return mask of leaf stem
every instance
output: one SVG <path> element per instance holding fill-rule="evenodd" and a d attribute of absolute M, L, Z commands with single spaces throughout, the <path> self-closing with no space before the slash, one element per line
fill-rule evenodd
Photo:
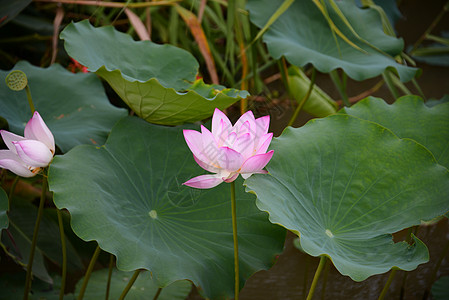
<path fill-rule="evenodd" d="M 35 109 L 32 98 L 30 89 L 28 85 L 26 85 L 25 89 L 27 97 L 29 104 L 32 114 L 34 114 L 35 110 Z"/>
<path fill-rule="evenodd" d="M 309 255 L 307 255 L 305 256 L 304 269 L 304 273 L 303 290 L 303 299 L 305 299 L 307 298 L 307 294 L 306 292 L 308 288 L 308 280 L 309 262 L 310 258 Z"/>
<path fill-rule="evenodd" d="M 62 300 L 64 296 L 66 282 L 67 272 L 67 255 L 65 237 L 62 215 L 62 211 L 56 208 L 57 214 L 60 233 L 62 253 L 62 276 L 60 292 L 59 296 L 59 300 Z"/>
<path fill-rule="evenodd" d="M 19 179 L 19 176 L 16 176 L 11 186 L 8 197 L 8 210 L 10 209 L 11 205 L 12 197 L 14 194 L 15 189 Z"/>
<path fill-rule="evenodd" d="M 393 96 L 395 100 L 400 96 L 394 85 L 393 81 L 390 74 L 389 75 L 389 71 L 384 71 L 386 72 L 382 73 L 382 76 L 389 89 Z"/>
<path fill-rule="evenodd" d="M 107 285 L 106 286 L 105 300 L 108 300 L 109 298 L 110 289 L 112 273 L 113 269 L 114 262 L 114 258 L 113 254 L 110 254 L 109 268 L 108 273 Z"/>
<path fill-rule="evenodd" d="M 379 300 L 383 300 L 388 291 L 389 288 L 394 278 L 397 271 L 397 269 L 392 269 L 390 273 L 389 277 L 378 299 Z"/>
<path fill-rule="evenodd" d="M 161 294 L 162 290 L 163 289 L 159 287 L 153 299 L 153 300 L 157 300 L 158 299 L 160 294 Z"/>
<path fill-rule="evenodd" d="M 314 298 L 313 297 L 318 280 L 322 271 L 323 270 L 326 263 L 327 258 L 324 254 L 320 257 L 320 261 L 315 273 L 310 289 L 307 297 L 306 300 L 310 300 Z"/>
<path fill-rule="evenodd" d="M 17 184 L 19 179 L 19 176 L 16 176 L 11 186 L 9 193 L 8 198 L 11 199 L 13 195 Z"/>
<path fill-rule="evenodd" d="M 289 79 L 287 66 L 286 61 L 284 57 L 281 57 L 277 62 L 283 84 L 287 91 L 289 97 L 292 97 L 291 90 L 289 84 Z"/>
<path fill-rule="evenodd" d="M 420 86 L 414 77 L 411 81 L 414 86 L 420 95 L 423 99 L 424 101 L 428 101 L 427 100 Z"/>
<path fill-rule="evenodd" d="M 427 36 L 439 22 L 444 15 L 449 9 L 449 0 L 444 6 L 442 11 L 440 12 L 427 29 L 422 35 L 415 43 L 412 48 L 409 52 L 409 54 L 413 55 L 413 53 L 424 40 Z"/>
<path fill-rule="evenodd" d="M 124 299 L 139 275 L 141 270 L 139 270 L 139 269 L 135 271 L 132 277 L 129 281 L 119 298 L 119 300 L 123 300 Z"/>
<path fill-rule="evenodd" d="M 350 105 L 349 99 L 347 95 L 345 86 L 342 83 L 338 75 L 337 70 L 334 70 L 329 73 L 330 77 L 331 78 L 339 93 L 342 98 L 342 99 L 344 106 L 349 107 Z"/>
<path fill-rule="evenodd" d="M 325 296 L 325 291 L 326 289 L 328 276 L 330 268 L 330 260 L 326 260 L 323 277 L 322 284 L 321 298 L 322 300 L 326 299 Z"/>
<path fill-rule="evenodd" d="M 29 258 L 27 266 L 27 270 L 25 284 L 24 294 L 23 299 L 26 300 L 28 299 L 31 287 L 32 268 L 33 264 L 35 251 L 37 242 L 38 233 L 43 212 L 44 205 L 46 196 L 47 186 L 47 177 L 43 176 L 42 188 L 37 217 L 35 223 L 30 252 Z"/>
<path fill-rule="evenodd" d="M 309 98 L 313 90 L 314 84 L 315 84 L 316 72 L 315 68 L 312 68 L 312 74 L 310 83 L 309 88 L 305 96 L 301 100 L 295 110 L 287 126 L 292 126 L 294 122 L 297 118 L 299 114 L 299 113 L 306 102 Z"/>
<path fill-rule="evenodd" d="M 238 246 L 237 226 L 236 209 L 235 187 L 235 182 L 231 182 L 230 187 L 231 185 L 231 198 L 232 220 L 233 233 L 234 255 L 234 262 L 235 284 L 235 300 L 238 300 L 239 296 L 239 267 Z"/>
<path fill-rule="evenodd" d="M 84 295 L 89 279 L 94 267 L 96 261 L 101 251 L 101 250 L 98 244 L 97 245 L 97 246 L 92 257 L 90 261 L 83 280 L 82 286 L 78 295 L 77 300 L 79 300 L 83 299 Z"/>

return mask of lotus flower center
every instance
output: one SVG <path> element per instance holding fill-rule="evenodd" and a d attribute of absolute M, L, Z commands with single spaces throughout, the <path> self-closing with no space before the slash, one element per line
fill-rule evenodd
<path fill-rule="evenodd" d="M 156 210 L 151 210 L 148 214 L 152 219 L 156 219 L 157 218 L 157 214 Z"/>
<path fill-rule="evenodd" d="M 332 232 L 328 229 L 326 229 L 325 233 L 331 238 L 335 237 L 334 236 Z"/>

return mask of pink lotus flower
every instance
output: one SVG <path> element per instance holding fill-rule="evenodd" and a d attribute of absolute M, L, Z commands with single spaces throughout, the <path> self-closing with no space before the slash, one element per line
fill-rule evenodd
<path fill-rule="evenodd" d="M 212 132 L 203 126 L 201 126 L 201 133 L 193 130 L 184 130 L 183 133 L 188 146 L 192 152 L 195 160 L 202 168 L 215 174 L 202 175 L 191 179 L 182 184 L 193 187 L 204 189 L 215 187 L 222 182 L 232 182 L 241 174 L 245 179 L 255 173 L 268 173 L 263 169 L 273 156 L 273 150 L 266 152 L 274 134 L 268 132 L 270 117 L 266 116 L 256 119 L 251 111 L 245 112 L 233 126 L 225 114 L 216 108 L 212 120 Z"/>
<path fill-rule="evenodd" d="M 49 165 L 55 152 L 55 144 L 53 135 L 37 111 L 36 111 L 25 127 L 24 137 L 19 136 L 10 132 L 4 130 L 0 130 L 0 133 L 4 142 L 9 150 L 0 150 L 0 167 L 7 169 L 22 177 L 33 177 L 43 168 Z"/>

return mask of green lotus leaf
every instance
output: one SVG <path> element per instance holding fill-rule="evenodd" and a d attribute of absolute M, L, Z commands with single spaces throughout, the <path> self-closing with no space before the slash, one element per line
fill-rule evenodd
<path fill-rule="evenodd" d="M 329 3 L 329 0 L 321 1 L 325 6 L 332 21 L 344 36 L 355 45 L 350 44 L 335 33 L 334 35 L 328 22 L 316 5 L 311 1 L 295 1 L 269 28 L 263 37 L 271 56 L 278 59 L 284 55 L 291 64 L 301 67 L 309 63 L 313 64 L 317 70 L 326 73 L 338 68 L 344 69 L 348 76 L 356 80 L 363 80 L 380 75 L 387 69 L 395 69 L 402 81 L 409 81 L 414 77 L 418 69 L 405 66 L 398 63 L 392 58 L 403 51 L 403 40 L 389 36 L 384 33 L 380 16 L 374 9 L 361 9 L 357 7 L 353 0 L 334 1 L 359 37 L 355 36 Z M 261 0 L 249 0 L 247 6 L 250 13 L 250 19 L 257 26 L 262 28 L 283 1 Z"/>
<path fill-rule="evenodd" d="M 9 206 L 8 197 L 5 191 L 0 187 L 0 233 L 1 231 L 1 230 L 8 227 L 9 222 L 7 213 L 9 209 Z"/>
<path fill-rule="evenodd" d="M 354 281 L 361 281 L 372 275 L 383 273 L 394 267 L 408 271 L 429 260 L 426 246 L 415 237 L 413 246 L 403 242 L 394 243 L 391 234 L 443 214 L 449 210 L 449 171 L 437 163 L 431 153 L 421 145 L 410 139 L 400 139 L 385 128 L 375 123 L 347 115 L 334 115 L 321 119 L 312 120 L 301 128 L 287 128 L 281 136 L 271 143 L 275 154 L 267 167 L 271 175 L 253 175 L 245 181 L 248 191 L 257 194 L 257 206 L 270 214 L 270 221 L 283 226 L 299 235 L 302 248 L 311 256 L 328 255 L 341 274 L 350 276 Z"/>
<path fill-rule="evenodd" d="M 421 144 L 431 151 L 438 163 L 449 169 L 449 103 L 444 103 L 431 107 L 426 106 L 420 97 L 416 96 L 404 96 L 399 98 L 391 106 L 379 98 L 369 97 L 363 100 L 349 108 L 343 108 L 341 112 L 377 123 L 389 129 L 400 138 L 409 138 L 414 140 Z"/>
<path fill-rule="evenodd" d="M 24 9 L 31 3 L 31 0 L 18 0 L 13 2 L 11 1 L 1 1 L 0 4 L 0 27 L 1 27 L 13 19 Z"/>
<path fill-rule="evenodd" d="M 375 5 L 377 5 L 382 8 L 388 18 L 389 21 L 393 28 L 394 26 L 395 28 L 396 22 L 404 18 L 398 7 L 396 2 L 392 1 L 374 0 Z"/>
<path fill-rule="evenodd" d="M 447 103 L 449 102 L 449 96 L 448 94 L 444 94 L 441 99 L 437 99 L 433 98 L 427 100 L 425 103 L 426 106 L 431 107 L 435 106 L 440 104 Z"/>
<path fill-rule="evenodd" d="M 433 36 L 429 34 L 429 39 L 437 41 L 436 43 L 428 44 L 425 46 L 420 46 L 409 53 L 413 58 L 414 60 L 425 63 L 430 65 L 447 67 L 449 64 L 449 32 L 444 31 L 438 36 Z M 443 8 L 447 10 L 447 5 Z"/>
<path fill-rule="evenodd" d="M 188 279 L 201 287 L 209 298 L 232 297 L 234 289 L 233 247 L 229 185 L 223 184 L 213 189 L 201 190 L 181 185 L 185 181 L 204 172 L 195 162 L 183 138 L 182 128 L 153 125 L 135 117 L 130 117 L 120 120 L 112 131 L 104 147 L 84 145 L 75 148 L 65 155 L 55 157 L 49 169 L 50 190 L 54 192 L 54 201 L 58 208 L 67 208 L 72 217 L 72 228 L 79 237 L 87 241 L 96 240 L 102 249 L 117 256 L 117 266 L 120 270 L 129 271 L 143 268 L 150 270 L 156 283 L 162 287 L 181 279 Z M 267 214 L 256 209 L 254 195 L 245 193 L 240 179 L 236 184 L 241 286 L 250 275 L 261 269 L 267 269 L 272 265 L 275 254 L 282 251 L 286 230 L 269 222 Z"/>
<path fill-rule="evenodd" d="M 443 276 L 437 280 L 433 285 L 431 291 L 432 295 L 432 299 L 437 300 L 445 300 L 449 299 L 449 291 L 447 287 L 448 287 L 449 283 L 449 276 Z"/>
<path fill-rule="evenodd" d="M 12 203 L 9 215 L 9 221 L 8 234 L 3 229 L 0 244 L 5 251 L 14 261 L 25 269 L 29 258 L 34 227 L 38 209 L 27 201 L 16 197 Z M 54 263 L 61 265 L 62 260 L 61 245 L 58 225 L 44 213 L 40 226 L 33 266 L 33 275 L 45 282 L 51 283 L 54 281 L 49 274 L 45 265 L 44 258 L 45 257 Z M 83 264 L 73 248 L 72 244 L 66 239 L 67 249 L 67 254 L 70 258 L 67 265 L 70 271 L 83 269 Z"/>
<path fill-rule="evenodd" d="M 22 299 L 24 291 L 25 276 L 25 272 L 17 273 L 10 272 L 0 275 L 0 290 L 2 291 L 0 294 L 0 300 Z M 53 282 L 51 283 L 44 282 L 35 279 L 33 280 L 31 290 L 28 299 L 33 300 L 59 300 L 59 295 L 61 279 L 59 276 L 53 276 L 52 278 Z M 72 293 L 64 295 L 64 300 L 76 300 Z"/>
<path fill-rule="evenodd" d="M 9 222 L 8 235 L 3 230 L 1 238 L 1 245 L 7 254 L 14 259 L 17 263 L 25 268 L 28 262 L 35 222 L 37 215 L 37 208 L 25 200 L 15 197 L 9 213 Z M 45 211 L 41 221 L 33 265 L 33 272 L 35 276 L 44 281 L 51 283 L 52 279 L 48 273 L 44 261 L 44 256 L 54 263 L 61 265 L 62 261 L 62 257 L 60 235 L 58 226 L 48 215 Z M 68 269 L 71 271 L 83 269 L 83 265 L 71 243 L 66 238 L 67 250 L 67 254 L 70 259 L 68 262 Z"/>
<path fill-rule="evenodd" d="M 60 35 L 65 41 L 64 45 L 67 52 L 91 71 L 96 73 L 106 80 L 117 93 L 130 107 L 137 115 L 151 123 L 174 125 L 201 120 L 211 116 L 215 108 L 224 109 L 239 100 L 248 96 L 248 92 L 231 89 L 227 89 L 222 86 L 214 85 L 205 85 L 202 80 L 194 81 L 198 70 L 198 62 L 189 52 L 171 45 L 161 45 L 146 41 L 135 41 L 128 35 L 117 31 L 111 26 L 95 28 L 86 21 L 69 24 Z"/>
<path fill-rule="evenodd" d="M 35 107 L 51 130 L 55 138 L 56 145 L 64 152 L 79 144 L 97 144 L 101 145 L 105 142 L 107 135 L 114 124 L 127 114 L 126 110 L 117 108 L 110 104 L 100 81 L 95 74 L 72 73 L 55 64 L 47 68 L 41 68 L 30 65 L 28 62 L 22 61 L 15 65 L 14 70 L 22 70 L 27 76 L 30 89 Z M 32 116 L 29 108 L 25 90 L 17 91 L 10 90 L 4 82 L 9 71 L 0 71 L 0 115 L 8 121 L 10 131 L 23 136 L 25 125 Z"/>
<path fill-rule="evenodd" d="M 126 300 L 141 300 L 152 299 L 157 292 L 159 287 L 151 278 L 151 274 L 146 271 L 141 271 L 133 285 L 126 296 Z M 83 299 L 90 300 L 105 299 L 106 287 L 109 269 L 102 269 L 92 273 L 87 286 Z M 186 280 L 181 280 L 175 282 L 164 288 L 157 299 L 160 300 L 185 300 L 190 291 L 192 284 Z M 114 269 L 112 273 L 109 295 L 110 299 L 118 299 L 131 278 L 134 272 L 125 272 Z M 82 278 L 77 284 L 75 290 L 75 295 L 78 295 L 80 289 L 84 278 Z"/>

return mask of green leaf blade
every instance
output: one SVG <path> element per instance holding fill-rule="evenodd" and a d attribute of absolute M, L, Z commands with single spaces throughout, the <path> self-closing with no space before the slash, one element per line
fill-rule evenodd
<path fill-rule="evenodd" d="M 216 107 L 224 109 L 241 99 L 248 96 L 248 92 L 232 89 L 225 89 L 217 85 L 207 85 L 208 95 L 203 94 L 204 89 L 199 89 L 196 77 L 198 70 L 198 63 L 189 52 L 171 45 L 161 45 L 146 41 L 135 42 L 130 36 L 115 30 L 111 27 L 93 28 L 88 21 L 69 24 L 61 34 L 61 38 L 65 40 L 65 46 L 68 53 L 73 57 L 105 79 L 117 93 L 136 113 L 140 117 L 151 123 L 167 125 L 177 125 L 190 122 L 198 121 L 211 116 Z M 88 40 L 88 48 L 84 46 Z"/>
<path fill-rule="evenodd" d="M 377 123 L 389 129 L 400 138 L 409 138 L 414 140 L 421 144 L 431 151 L 438 163 L 449 169 L 449 103 L 442 103 L 433 107 L 426 106 L 422 99 L 417 96 L 404 96 L 399 98 L 391 106 L 380 98 L 370 97 L 366 98 L 350 108 L 343 108 L 341 112 Z"/>
<path fill-rule="evenodd" d="M 47 68 L 39 68 L 31 65 L 27 62 L 23 61 L 16 64 L 14 69 L 20 70 L 26 73 L 34 104 L 36 109 L 41 115 L 45 122 L 52 132 L 55 138 L 55 142 L 62 152 L 66 152 L 76 145 L 83 144 L 94 144 L 103 145 L 110 130 L 115 123 L 127 114 L 126 110 L 117 108 L 110 104 L 100 81 L 95 74 L 72 73 L 55 64 Z M 31 117 L 31 113 L 29 108 L 25 91 L 16 92 L 9 89 L 5 84 L 0 84 L 0 115 L 8 121 L 10 131 L 19 135 L 23 136 L 25 126 Z M 0 71 L 0 81 L 4 82 L 4 80 L 9 71 Z"/>
<path fill-rule="evenodd" d="M 408 227 L 419 224 L 421 220 L 428 220 L 445 213 L 449 208 L 447 197 L 449 193 L 449 172 L 437 163 L 428 150 L 414 141 L 407 139 L 401 140 L 384 127 L 351 116 L 335 115 L 319 120 L 313 120 L 302 128 L 288 129 L 271 144 L 276 154 L 267 166 L 271 176 L 252 176 L 245 181 L 248 191 L 255 192 L 258 198 L 257 204 L 260 209 L 269 213 L 271 222 L 279 224 L 300 235 L 301 245 L 306 252 L 315 256 L 325 254 L 331 257 L 337 269 L 354 280 L 361 281 L 372 275 L 385 272 L 394 267 L 409 270 L 426 261 L 428 255 L 426 247 L 417 240 L 411 249 L 406 243 L 393 244 L 391 234 Z"/>
<path fill-rule="evenodd" d="M 204 172 L 195 162 L 184 140 L 181 128 L 163 127 L 149 124 L 137 118 L 125 118 L 116 125 L 104 147 L 78 146 L 62 157 L 55 157 L 49 171 L 50 188 L 54 193 L 55 204 L 61 208 L 67 208 L 72 216 L 72 227 L 77 235 L 85 240 L 97 240 L 101 248 L 117 256 L 117 266 L 122 270 L 149 269 L 159 286 L 164 286 L 176 280 L 187 278 L 202 288 L 209 298 L 230 297 L 233 292 L 233 250 L 229 186 L 223 184 L 211 190 L 199 190 L 180 185 L 185 181 Z M 254 195 L 246 194 L 239 179 L 237 183 L 237 199 L 240 262 L 242 283 L 257 270 L 270 268 L 276 253 L 281 252 L 286 231 L 268 222 L 266 214 L 256 209 Z"/>
<path fill-rule="evenodd" d="M 386 35 L 383 31 L 381 21 L 377 12 L 371 9 L 359 9 L 352 0 L 344 0 L 337 4 L 353 28 L 365 42 L 358 40 L 350 31 L 338 15 L 333 10 L 329 10 L 329 16 L 344 36 L 364 51 L 361 51 L 345 41 L 339 36 L 335 36 L 324 16 L 312 1 L 295 1 L 283 15 L 275 21 L 263 36 L 272 57 L 278 59 L 284 55 L 291 64 L 302 67 L 309 63 L 313 64 L 318 71 L 326 73 L 338 68 L 343 69 L 348 76 L 356 80 L 363 80 L 380 75 L 388 68 L 396 69 L 402 81 L 409 81 L 415 76 L 417 69 L 398 64 L 392 57 L 397 55 L 403 50 L 403 41 Z M 262 1 L 250 0 L 247 5 L 252 22 L 259 27 L 264 26 L 272 13 L 279 6 L 279 2 L 266 0 Z M 376 47 L 367 46 L 366 42 Z M 381 49 L 381 53 L 374 48 Z M 300 19 L 302 24 L 297 24 Z"/>
<path fill-rule="evenodd" d="M 152 299 L 157 292 L 158 286 L 151 277 L 150 273 L 142 270 L 126 297 L 126 299 L 133 300 L 139 300 Z M 86 289 L 83 299 L 89 300 L 104 299 L 106 290 L 106 284 L 108 277 L 108 269 L 102 269 L 92 273 L 89 280 L 89 284 Z M 160 294 L 158 299 L 163 300 L 182 300 L 186 298 L 191 289 L 191 283 L 186 280 L 181 280 L 173 283 L 164 288 Z M 118 299 L 123 291 L 126 285 L 133 274 L 133 272 L 125 272 L 114 269 L 112 273 L 111 280 L 110 292 L 109 294 L 111 299 Z M 80 289 L 84 278 L 82 278 L 77 284 L 75 288 L 75 295 L 78 295 Z"/>

